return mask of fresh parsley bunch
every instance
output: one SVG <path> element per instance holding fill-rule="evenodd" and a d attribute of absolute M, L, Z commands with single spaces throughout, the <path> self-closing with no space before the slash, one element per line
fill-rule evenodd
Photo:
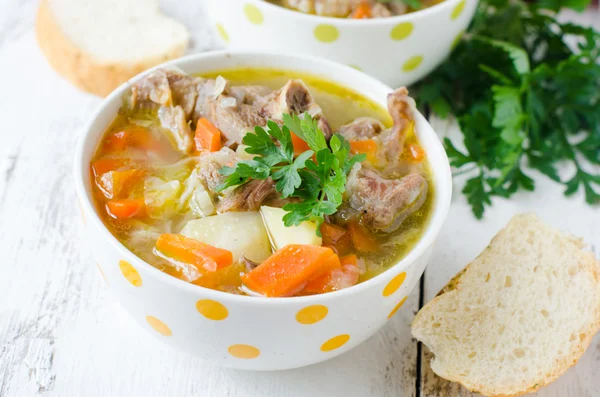
<path fill-rule="evenodd" d="M 463 134 L 464 151 L 449 139 L 445 140 L 446 149 L 453 166 L 472 175 L 467 181 L 463 190 L 477 218 L 481 218 L 493 196 L 509 197 L 520 189 L 532 191 L 536 187 L 527 169 L 536 169 L 558 183 L 565 185 L 565 194 L 570 195 L 583 188 L 588 204 L 598 204 L 600 198 L 600 34 L 592 29 L 558 21 L 555 12 L 563 5 L 582 10 L 589 1 L 583 0 L 546 0 L 528 4 L 519 0 L 481 0 L 472 25 L 448 60 L 416 87 L 418 101 L 443 118 L 452 113 L 457 119 Z M 572 163 L 574 173 L 566 178 L 558 174 L 556 165 L 560 162 Z M 567 37 L 575 44 L 569 47 Z"/>
<path fill-rule="evenodd" d="M 247 145 L 246 152 L 257 155 L 251 160 L 243 160 L 237 163 L 235 167 L 224 167 L 219 171 L 227 177 L 218 190 L 244 184 L 253 179 L 264 180 L 270 177 L 276 182 L 275 188 L 283 198 L 296 197 L 300 201 L 286 204 L 283 209 L 288 212 L 283 218 L 285 226 L 297 225 L 305 221 L 314 221 L 317 225 L 317 234 L 320 235 L 319 227 L 324 221 L 324 216 L 334 214 L 342 203 L 342 199 L 346 183 L 346 176 L 355 163 L 365 160 L 365 154 L 350 156 L 350 144 L 340 135 L 334 135 L 328 145 L 322 132 L 318 127 L 318 122 L 306 113 L 302 119 L 295 115 L 283 114 L 284 125 L 280 128 L 278 124 L 272 121 L 267 121 L 267 129 L 257 126 L 254 133 L 246 133 L 242 142 Z M 311 148 L 294 158 L 294 151 L 290 130 L 291 130 Z"/>

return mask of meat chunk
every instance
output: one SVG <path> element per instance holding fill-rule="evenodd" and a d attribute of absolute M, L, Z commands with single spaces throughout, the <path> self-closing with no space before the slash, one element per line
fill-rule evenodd
<path fill-rule="evenodd" d="M 219 213 L 235 211 L 254 211 L 258 210 L 263 202 L 270 196 L 276 193 L 275 182 L 270 178 L 263 180 L 253 180 L 229 192 L 227 192 L 219 202 L 217 209 Z"/>
<path fill-rule="evenodd" d="M 172 106 L 177 105 L 181 106 L 185 113 L 186 118 L 192 114 L 199 92 L 206 83 L 207 80 L 187 75 L 178 71 L 169 69 L 158 69 L 144 77 L 132 86 L 132 103 L 134 107 L 148 105 L 148 103 L 163 106 Z"/>
<path fill-rule="evenodd" d="M 346 194 L 348 195 L 350 205 L 356 210 L 362 213 L 362 220 L 365 225 L 373 230 L 388 233 L 392 232 L 398 229 L 407 217 L 417 211 L 422 206 L 426 199 L 428 188 L 428 183 L 422 175 L 417 173 L 411 173 L 399 179 L 386 179 L 374 170 L 357 164 L 353 168 L 348 177 Z"/>
<path fill-rule="evenodd" d="M 336 17 L 345 17 L 349 15 L 363 0 L 315 0 L 315 13 L 318 15 Z"/>
<path fill-rule="evenodd" d="M 226 139 L 228 144 L 235 142 L 241 143 L 243 137 L 248 131 L 252 131 L 255 126 L 265 126 L 267 119 L 260 114 L 255 106 L 244 104 L 239 104 L 236 98 L 222 93 L 217 99 L 211 98 L 207 99 L 204 109 L 204 116 L 214 124 L 221 132 Z"/>
<path fill-rule="evenodd" d="M 377 137 L 380 141 L 380 151 L 377 157 L 389 170 L 400 167 L 400 158 L 404 148 L 404 144 L 406 136 L 410 128 L 414 125 L 413 118 L 413 112 L 416 106 L 414 100 L 408 96 L 408 90 L 404 87 L 396 90 L 388 95 L 388 110 L 393 120 L 393 127 L 384 131 Z"/>
<path fill-rule="evenodd" d="M 374 18 L 381 18 L 388 17 L 392 16 L 392 12 L 384 4 L 377 2 L 372 5 L 371 10 L 371 17 Z"/>
<path fill-rule="evenodd" d="M 170 107 L 166 106 L 161 106 L 158 112 L 158 116 L 162 126 L 169 131 L 172 138 L 175 142 L 178 149 L 185 153 L 191 152 L 194 147 L 193 133 L 186 119 L 184 111 L 181 106 Z"/>
<path fill-rule="evenodd" d="M 384 125 L 377 119 L 370 117 L 359 117 L 351 123 L 341 126 L 338 132 L 345 138 L 348 140 L 360 140 L 373 138 L 381 133 L 384 129 Z"/>
<path fill-rule="evenodd" d="M 307 113 L 318 121 L 318 125 L 328 141 L 333 132 L 324 116 L 321 108 L 317 105 L 305 84 L 300 80 L 295 80 L 291 80 L 282 88 L 272 93 L 264 99 L 261 112 L 264 116 L 274 121 L 281 122 L 284 114 L 294 114 L 298 115 Z"/>
<path fill-rule="evenodd" d="M 226 147 L 217 152 L 207 152 L 200 155 L 198 160 L 197 173 L 201 182 L 211 196 L 212 200 L 217 203 L 216 208 L 219 213 L 235 211 L 258 210 L 261 204 L 271 196 L 276 196 L 275 183 L 271 178 L 264 180 L 253 180 L 239 187 L 233 187 L 226 189 L 222 192 L 217 192 L 217 188 L 224 182 L 226 177 L 220 174 L 219 170 L 224 166 L 234 167 L 239 160 L 235 153 L 230 149 Z"/>

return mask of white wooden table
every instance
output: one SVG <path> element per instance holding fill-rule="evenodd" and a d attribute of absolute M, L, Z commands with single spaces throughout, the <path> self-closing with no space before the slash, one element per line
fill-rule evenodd
<path fill-rule="evenodd" d="M 566 200 L 560 187 L 541 177 L 537 179 L 537 192 L 519 194 L 509 201 L 496 200 L 483 221 L 475 221 L 460 191 L 463 182 L 457 179 L 451 211 L 423 280 L 400 313 L 380 332 L 355 350 L 327 362 L 303 369 L 268 373 L 255 373 L 215 368 L 199 359 L 171 351 L 140 330 L 112 298 L 107 287 L 100 277 L 81 236 L 82 231 L 71 175 L 72 154 L 80 128 L 101 100 L 78 91 L 55 74 L 45 62 L 35 43 L 33 28 L 37 0 L 0 0 L 0 397 L 55 396 L 95 397 L 100 396 L 256 396 L 279 397 L 418 396 L 429 397 L 470 396 L 468 392 L 433 376 L 419 346 L 410 336 L 409 326 L 420 304 L 431 299 L 450 277 L 478 254 L 514 213 L 533 210 L 555 226 L 581 236 L 600 248 L 600 212 L 585 205 L 580 194 Z M 581 361 L 558 381 L 535 395 L 542 397 L 600 397 L 600 336 L 596 338 Z M 217 47 L 198 0 L 172 0 L 163 4 L 165 10 L 190 26 L 194 39 L 191 51 L 200 51 Z M 600 24 L 600 14 L 593 12 L 578 17 L 581 22 Z M 455 127 L 437 121 L 436 126 L 441 135 L 455 133 Z"/>

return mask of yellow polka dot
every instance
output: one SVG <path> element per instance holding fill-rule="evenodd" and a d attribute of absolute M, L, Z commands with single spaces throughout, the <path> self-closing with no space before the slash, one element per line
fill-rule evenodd
<path fill-rule="evenodd" d="M 339 348 L 346 344 L 349 340 L 350 339 L 350 335 L 346 334 L 341 334 L 330 339 L 324 343 L 323 344 L 320 349 L 325 352 L 328 352 Z"/>
<path fill-rule="evenodd" d="M 407 298 L 406 295 L 394 308 L 390 313 L 388 316 L 388 320 L 389 319 L 402 307 L 405 302 Z"/>
<path fill-rule="evenodd" d="M 228 317 L 228 309 L 222 304 L 216 301 L 207 299 L 197 301 L 196 306 L 198 312 L 208 319 L 217 321 L 222 320 Z"/>
<path fill-rule="evenodd" d="M 108 282 L 104 273 L 100 265 L 97 262 L 97 267 L 99 271 L 100 274 L 108 286 Z"/>
<path fill-rule="evenodd" d="M 403 71 L 408 72 L 412 71 L 418 67 L 422 62 L 423 60 L 423 56 L 419 55 L 418 55 L 411 58 L 405 62 L 402 68 Z"/>
<path fill-rule="evenodd" d="M 403 272 L 393 278 L 386 286 L 383 291 L 383 296 L 386 297 L 391 295 L 397 291 L 401 286 L 405 280 L 406 278 L 406 274 L 407 273 Z"/>
<path fill-rule="evenodd" d="M 459 32 L 453 41 L 451 46 L 451 50 L 454 50 L 458 45 L 459 44 L 464 33 L 464 31 L 460 31 L 462 32 Z"/>
<path fill-rule="evenodd" d="M 127 261 L 121 260 L 119 263 L 120 270 L 124 276 L 133 286 L 138 287 L 142 286 L 142 280 L 139 274 L 135 268 L 129 263 Z"/>
<path fill-rule="evenodd" d="M 315 28 L 314 33 L 316 39 L 322 42 L 326 43 L 330 43 L 336 41 L 339 37 L 339 31 L 335 26 L 327 24 L 320 24 Z"/>
<path fill-rule="evenodd" d="M 462 0 L 456 5 L 451 14 L 451 19 L 454 20 L 458 18 L 462 13 L 464 9 L 466 2 L 466 0 Z"/>
<path fill-rule="evenodd" d="M 264 22 L 264 18 L 259 8 L 251 4 L 246 4 L 243 9 L 246 16 L 251 23 L 258 25 L 262 24 Z"/>
<path fill-rule="evenodd" d="M 218 23 L 217 22 L 216 27 L 217 31 L 220 36 L 224 41 L 228 43 L 229 41 L 229 36 L 222 24 Z"/>
<path fill-rule="evenodd" d="M 243 344 L 235 344 L 228 347 L 228 353 L 237 358 L 244 359 L 252 359 L 258 357 L 260 354 L 260 350 L 254 346 Z"/>
<path fill-rule="evenodd" d="M 323 305 L 311 305 L 313 306 L 308 306 L 298 311 L 296 315 L 296 319 L 299 323 L 308 325 L 316 323 L 324 319 L 328 313 L 328 308 Z"/>
<path fill-rule="evenodd" d="M 411 33 L 414 27 L 412 23 L 408 22 L 404 22 L 397 25 L 391 30 L 390 35 L 392 40 L 396 40 L 397 41 L 406 39 Z"/>
<path fill-rule="evenodd" d="M 146 316 L 146 320 L 151 327 L 156 331 L 164 336 L 172 336 L 172 332 L 168 326 L 160 320 L 157 318 L 153 316 Z"/>
<path fill-rule="evenodd" d="M 353 64 L 349 64 L 348 66 L 353 68 L 359 71 L 362 71 L 362 68 L 357 65 Z"/>

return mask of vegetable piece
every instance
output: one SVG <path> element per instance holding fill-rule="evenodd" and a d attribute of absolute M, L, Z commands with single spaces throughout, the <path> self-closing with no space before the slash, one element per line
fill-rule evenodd
<path fill-rule="evenodd" d="M 352 242 L 350 234 L 346 229 L 341 226 L 326 222 L 321 225 L 320 230 L 323 237 L 322 244 L 326 246 L 332 247 L 338 255 L 344 255 L 349 252 L 352 248 Z"/>
<path fill-rule="evenodd" d="M 295 132 L 290 131 L 291 138 L 295 157 L 296 156 L 298 156 L 306 151 L 310 150 L 310 148 L 308 144 L 294 133 Z"/>
<path fill-rule="evenodd" d="M 96 183 L 99 189 L 102 191 L 106 198 L 112 199 L 127 195 L 128 191 L 141 181 L 144 174 L 143 170 L 131 169 L 133 170 L 119 171 L 110 171 L 103 174 L 96 178 Z"/>
<path fill-rule="evenodd" d="M 204 187 L 200 184 L 194 191 L 189 201 L 189 206 L 192 211 L 195 214 L 200 217 L 203 218 L 216 214 L 216 209 L 209 194 Z"/>
<path fill-rule="evenodd" d="M 360 272 L 356 255 L 348 255 L 340 259 L 342 268 L 334 269 L 328 273 L 307 283 L 302 292 L 304 294 L 318 294 L 343 289 L 354 285 L 358 283 Z"/>
<path fill-rule="evenodd" d="M 178 199 L 182 191 L 182 184 L 177 180 L 165 181 L 157 177 L 150 177 L 145 180 L 144 187 L 144 193 L 145 203 L 147 207 L 147 212 L 148 216 L 154 219 L 162 219 L 168 211 L 174 212 L 178 204 Z"/>
<path fill-rule="evenodd" d="M 219 171 L 227 177 L 218 190 L 223 190 L 229 187 L 245 184 L 252 179 L 264 180 L 270 177 L 277 182 L 276 189 L 284 198 L 294 196 L 302 200 L 285 205 L 283 209 L 288 212 L 283 219 L 286 227 L 300 224 L 306 221 L 316 222 L 316 233 L 320 234 L 319 226 L 324 220 L 324 216 L 333 214 L 341 204 L 346 182 L 346 176 L 354 164 L 367 158 L 364 154 L 350 156 L 350 145 L 341 135 L 333 136 L 328 145 L 316 119 L 306 113 L 302 120 L 296 115 L 283 114 L 284 125 L 281 129 L 274 121 L 267 121 L 267 129 L 256 127 L 254 133 L 247 133 L 242 140 L 248 147 L 246 152 L 257 155 L 251 160 L 244 160 L 237 163 L 236 168 L 224 167 Z M 294 149 L 290 131 L 294 131 L 299 138 L 308 144 L 311 150 L 304 152 L 294 159 Z M 316 156 L 312 159 L 314 152 Z"/>
<path fill-rule="evenodd" d="M 263 220 L 273 246 L 276 250 L 280 249 L 289 244 L 307 244 L 320 246 L 323 240 L 316 235 L 316 226 L 314 222 L 304 222 L 297 226 L 286 227 L 282 218 L 286 215 L 286 211 L 280 208 L 265 206 L 261 206 L 260 211 Z"/>
<path fill-rule="evenodd" d="M 140 216 L 144 214 L 145 210 L 145 205 L 143 199 L 124 199 L 122 200 L 111 200 L 107 202 L 106 206 L 108 214 L 112 217 L 116 219 L 126 219 L 131 218 L 135 216 Z"/>
<path fill-rule="evenodd" d="M 126 159 L 118 158 L 116 159 L 111 158 L 107 159 L 101 159 L 93 162 L 91 165 L 92 172 L 95 178 L 97 178 L 106 173 L 120 168 L 127 164 L 128 161 Z"/>
<path fill-rule="evenodd" d="M 371 162 L 375 162 L 377 158 L 378 145 L 374 139 L 367 139 L 361 140 L 350 141 L 350 152 L 353 154 L 359 154 L 363 153 L 367 156 L 367 160 Z"/>
<path fill-rule="evenodd" d="M 193 265 L 199 270 L 205 269 L 205 271 L 212 272 L 230 265 L 233 263 L 233 256 L 230 251 L 212 246 L 191 238 L 186 237 L 178 234 L 162 234 L 158 239 L 156 243 L 156 249 L 168 259 Z"/>
<path fill-rule="evenodd" d="M 226 249 L 232 252 L 234 261 L 238 262 L 244 256 L 255 262 L 262 262 L 271 255 L 271 245 L 261 217 L 258 212 L 229 212 L 226 213 L 195 220 L 188 221 L 181 233 L 186 236 L 220 248 Z"/>
<path fill-rule="evenodd" d="M 193 284 L 208 288 L 221 290 L 228 292 L 238 292 L 238 288 L 242 285 L 241 276 L 245 271 L 245 265 L 241 263 L 233 263 L 232 265 L 219 269 L 214 272 L 206 274 L 203 274 L 193 282 Z"/>
<path fill-rule="evenodd" d="M 415 143 L 410 143 L 412 144 L 407 145 L 407 150 L 409 158 L 413 161 L 417 162 L 421 162 L 425 158 L 425 154 L 424 151 L 421 146 Z"/>
<path fill-rule="evenodd" d="M 453 115 L 462 130 L 461 143 L 446 137 L 445 144 L 451 165 L 466 175 L 466 182 L 462 191 L 477 218 L 481 218 L 486 208 L 492 205 L 493 196 L 508 198 L 520 190 L 533 191 L 536 185 L 528 171 L 537 170 L 564 187 L 566 196 L 582 190 L 588 204 L 600 204 L 600 142 L 598 129 L 600 101 L 600 33 L 591 28 L 561 22 L 556 13 L 563 6 L 583 9 L 588 1 L 535 1 L 481 0 L 468 33 L 461 38 L 448 60 L 415 87 L 419 106 L 427 106 L 443 118 Z M 568 176 L 558 173 L 557 165 L 569 163 L 574 172 Z"/>
<path fill-rule="evenodd" d="M 363 252 L 374 252 L 378 250 L 379 244 L 375 238 L 365 227 L 361 225 L 357 222 L 349 222 L 348 227 L 353 245 L 358 251 Z"/>
<path fill-rule="evenodd" d="M 153 138 L 149 130 L 140 126 L 128 126 L 123 130 L 111 133 L 105 137 L 103 147 L 105 152 L 120 152 L 125 150 L 129 147 L 133 147 L 143 149 L 152 149 L 156 148 L 156 142 Z"/>
<path fill-rule="evenodd" d="M 369 3 L 365 1 L 363 1 L 353 12 L 351 15 L 351 18 L 358 19 L 366 19 L 371 18 L 371 7 Z"/>
<path fill-rule="evenodd" d="M 339 257 L 329 248 L 306 245 L 299 245 L 293 244 L 284 247 L 276 252 L 260 265 L 251 271 L 242 276 L 242 281 L 247 288 L 268 297 L 276 297 L 291 296 L 301 291 L 306 283 L 325 274 L 336 268 L 341 268 Z"/>
<path fill-rule="evenodd" d="M 203 118 L 198 119 L 195 133 L 195 137 L 196 149 L 199 151 L 207 151 L 214 152 L 220 150 L 222 146 L 221 139 L 221 131 L 212 123 L 206 118 L 202 117 Z"/>

